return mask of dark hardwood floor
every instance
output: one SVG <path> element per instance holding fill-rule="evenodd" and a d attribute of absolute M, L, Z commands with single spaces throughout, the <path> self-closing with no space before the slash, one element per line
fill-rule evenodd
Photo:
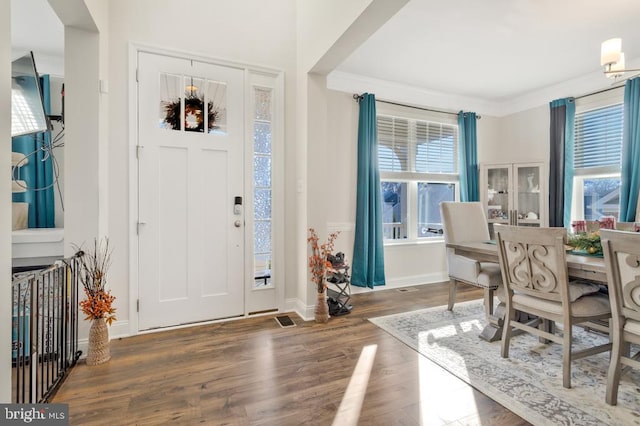
<path fill-rule="evenodd" d="M 271 315 L 143 335 L 111 341 L 112 359 L 106 364 L 90 367 L 81 362 L 74 368 L 51 402 L 69 403 L 71 425 L 121 425 L 200 424 L 223 425 L 331 425 L 364 346 L 378 345 L 357 425 L 524 425 L 528 423 L 431 362 L 369 322 L 367 318 L 446 304 L 448 292 L 447 284 L 413 286 L 414 291 L 386 290 L 354 295 L 351 300 L 354 306 L 351 314 L 331 318 L 327 325 L 303 321 L 295 315 L 290 315 L 298 326 L 282 329 Z M 457 301 L 482 298 L 481 291 L 467 286 L 459 286 Z"/>

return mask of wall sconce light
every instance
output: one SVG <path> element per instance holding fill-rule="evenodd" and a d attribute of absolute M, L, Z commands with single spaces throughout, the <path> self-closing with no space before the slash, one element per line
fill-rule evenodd
<path fill-rule="evenodd" d="M 621 38 L 612 38 L 601 43 L 601 65 L 604 66 L 604 73 L 607 78 L 616 79 L 622 77 L 625 72 L 640 71 L 640 69 L 625 69 L 625 59 L 624 54 L 621 50 Z"/>

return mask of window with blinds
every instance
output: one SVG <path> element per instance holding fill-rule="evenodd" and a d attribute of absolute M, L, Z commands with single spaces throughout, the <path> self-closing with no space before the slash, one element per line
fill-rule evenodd
<path fill-rule="evenodd" d="M 621 155 L 623 132 L 623 104 L 617 104 L 578 113 L 575 117 L 574 165 L 576 169 L 607 166 L 619 166 L 621 162 Z"/>
<path fill-rule="evenodd" d="M 621 156 L 623 133 L 624 109 L 622 101 L 622 89 L 616 89 L 580 100 L 576 104 L 574 152 L 574 179 L 572 205 L 572 220 L 599 220 L 604 216 L 611 216 L 618 217 L 619 213 Z"/>
<path fill-rule="evenodd" d="M 424 115 L 414 110 L 397 112 L 402 115 L 397 116 L 392 112 L 378 114 L 377 119 L 379 168 L 381 173 L 381 186 L 383 237 L 385 241 L 416 241 L 427 238 L 442 238 L 442 226 L 439 208 L 440 201 L 456 201 L 458 178 L 457 174 L 458 130 L 455 120 L 449 117 L 443 118 L 443 122 L 437 122 L 438 118 L 431 115 Z"/>

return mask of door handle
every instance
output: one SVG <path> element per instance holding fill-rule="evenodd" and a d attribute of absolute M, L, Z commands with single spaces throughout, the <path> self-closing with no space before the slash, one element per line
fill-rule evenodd
<path fill-rule="evenodd" d="M 239 220 L 237 220 L 234 222 L 234 226 L 237 228 L 239 228 L 241 225 L 241 221 Z"/>

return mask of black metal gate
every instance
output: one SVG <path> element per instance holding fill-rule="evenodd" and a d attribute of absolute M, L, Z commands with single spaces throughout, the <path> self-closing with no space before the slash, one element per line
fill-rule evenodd
<path fill-rule="evenodd" d="M 12 403 L 46 403 L 82 355 L 78 348 L 78 254 L 41 270 L 15 273 L 12 282 Z"/>

